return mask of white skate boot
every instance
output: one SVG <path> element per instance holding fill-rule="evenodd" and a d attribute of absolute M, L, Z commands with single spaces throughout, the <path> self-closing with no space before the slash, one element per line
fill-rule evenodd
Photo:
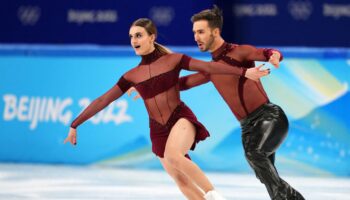
<path fill-rule="evenodd" d="M 210 190 L 212 191 L 208 191 L 204 196 L 205 199 L 208 200 L 226 200 L 225 198 L 216 191 L 214 190 Z"/>

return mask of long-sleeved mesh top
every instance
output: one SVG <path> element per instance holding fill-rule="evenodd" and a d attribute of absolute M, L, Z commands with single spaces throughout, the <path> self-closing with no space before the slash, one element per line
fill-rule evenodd
<path fill-rule="evenodd" d="M 241 67 L 234 67 L 217 62 L 206 62 L 194 59 L 182 54 L 173 53 L 167 54 L 162 53 L 156 49 L 150 54 L 143 56 L 139 65 L 122 75 L 116 85 L 100 97 L 95 100 L 72 122 L 71 127 L 75 128 L 104 108 L 113 101 L 118 98 L 132 86 L 139 92 L 143 100 L 149 115 L 151 132 L 152 148 L 153 152 L 158 156 L 163 157 L 166 140 L 169 134 L 171 128 L 179 118 L 185 118 L 192 122 L 196 128 L 196 143 L 200 140 L 204 140 L 209 134 L 205 128 L 196 118 L 190 109 L 180 100 L 179 87 L 179 74 L 181 69 L 201 71 L 207 73 L 228 73 L 235 74 L 237 77 L 244 76 L 246 69 Z"/>
<path fill-rule="evenodd" d="M 215 74 L 200 73 L 179 78 L 181 90 L 185 90 L 198 85 L 211 81 L 214 85 L 237 119 L 240 120 L 244 118 L 249 114 L 265 103 L 269 102 L 269 99 L 260 81 L 257 82 L 246 78 L 242 76 L 230 75 Z M 224 42 L 223 45 L 213 52 L 212 53 L 212 59 L 215 61 L 229 64 L 233 66 L 243 66 L 246 68 L 250 68 L 255 67 L 255 61 L 268 61 L 270 57 L 275 49 L 258 49 L 254 47 L 246 45 L 235 45 Z M 284 59 L 280 53 L 281 57 L 280 60 Z"/>

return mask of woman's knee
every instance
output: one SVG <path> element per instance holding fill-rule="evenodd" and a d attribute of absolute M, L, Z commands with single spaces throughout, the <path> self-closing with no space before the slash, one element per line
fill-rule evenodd
<path fill-rule="evenodd" d="M 186 186 L 188 186 L 189 182 L 189 180 L 187 176 L 186 176 L 178 170 L 173 167 L 167 160 L 163 159 L 161 160 L 162 164 L 166 172 L 172 177 L 179 187 Z"/>
<path fill-rule="evenodd" d="M 181 153 L 174 150 L 168 149 L 164 152 L 164 158 L 170 165 L 171 166 L 175 168 L 179 168 L 180 166 L 181 160 L 183 156 L 185 158 Z"/>

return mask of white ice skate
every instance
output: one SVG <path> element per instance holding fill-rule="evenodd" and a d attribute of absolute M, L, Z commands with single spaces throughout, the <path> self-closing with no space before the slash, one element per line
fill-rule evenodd
<path fill-rule="evenodd" d="M 208 191 L 204 196 L 205 199 L 208 200 L 226 200 L 225 198 L 216 191 L 214 190 L 210 190 L 212 191 Z"/>

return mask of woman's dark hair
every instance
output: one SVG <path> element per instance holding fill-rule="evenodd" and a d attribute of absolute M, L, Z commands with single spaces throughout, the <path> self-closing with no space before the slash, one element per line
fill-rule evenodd
<path fill-rule="evenodd" d="M 157 39 L 157 29 L 155 25 L 152 20 L 151 20 L 147 18 L 140 18 L 133 22 L 131 26 L 136 26 L 143 27 L 149 35 L 150 35 L 154 34 Z M 156 49 L 165 54 L 167 54 L 171 53 L 171 50 L 164 46 L 156 42 L 154 44 Z"/>

